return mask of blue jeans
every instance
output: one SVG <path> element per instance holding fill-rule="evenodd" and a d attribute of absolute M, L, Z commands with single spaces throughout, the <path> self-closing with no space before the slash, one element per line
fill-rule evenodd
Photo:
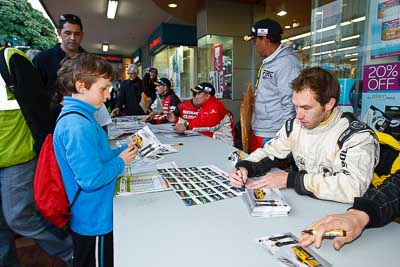
<path fill-rule="evenodd" d="M 0 263 L 0 267 L 6 266 L 15 267 L 20 266 L 16 253 L 15 242 L 14 243 L 15 234 L 34 239 L 39 246 L 49 254 L 57 257 L 64 261 L 68 261 L 72 256 L 72 240 L 70 235 L 54 226 L 43 218 L 38 211 L 34 203 L 33 196 L 33 180 L 36 164 L 36 159 L 24 163 L 10 167 L 0 168 Z"/>

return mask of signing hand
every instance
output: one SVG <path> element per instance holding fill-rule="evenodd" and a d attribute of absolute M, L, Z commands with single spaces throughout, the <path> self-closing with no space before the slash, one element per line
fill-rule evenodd
<path fill-rule="evenodd" d="M 335 249 L 339 250 L 343 245 L 352 241 L 358 237 L 362 232 L 365 227 L 369 221 L 369 216 L 365 212 L 353 209 L 352 209 L 343 214 L 329 215 L 323 218 L 318 221 L 311 224 L 305 229 L 316 229 L 317 233 L 316 235 L 301 234 L 303 235 L 299 241 L 302 247 L 306 247 L 310 245 L 315 242 L 315 247 L 318 248 L 321 246 L 324 233 L 330 230 L 335 229 L 341 229 L 346 231 L 346 237 L 337 237 L 333 239 L 333 245 Z"/>
<path fill-rule="evenodd" d="M 148 115 L 148 116 L 142 119 L 142 121 L 147 122 L 153 119 L 157 113 L 153 111 Z"/>
<path fill-rule="evenodd" d="M 288 173 L 286 172 L 270 172 L 265 175 L 260 177 L 258 180 L 249 182 L 247 185 L 248 188 L 252 189 L 265 188 L 263 187 L 269 188 L 273 188 L 282 189 L 287 187 L 287 181 Z"/>
<path fill-rule="evenodd" d="M 168 112 L 167 115 L 167 119 L 168 121 L 173 123 L 174 122 L 176 121 L 176 115 L 174 113 L 170 112 Z"/>
<path fill-rule="evenodd" d="M 120 113 L 120 109 L 118 108 L 114 108 L 116 109 L 113 109 L 111 113 L 111 117 L 114 117 L 119 115 Z"/>
<path fill-rule="evenodd" d="M 242 176 L 242 178 L 238 175 L 237 170 L 236 168 L 232 169 L 231 173 L 230 174 L 230 182 L 231 186 L 238 188 L 241 188 L 243 185 L 243 183 L 247 184 L 246 183 L 248 179 L 248 172 L 246 168 L 241 167 L 239 168 Z"/>
<path fill-rule="evenodd" d="M 183 123 L 179 123 L 175 125 L 174 130 L 178 133 L 184 133 L 186 129 L 185 125 Z"/>

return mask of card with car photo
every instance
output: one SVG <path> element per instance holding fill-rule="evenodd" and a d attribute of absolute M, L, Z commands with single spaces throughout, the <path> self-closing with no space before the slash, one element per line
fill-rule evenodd
<path fill-rule="evenodd" d="M 187 199 L 182 199 L 182 200 L 185 204 L 187 206 L 193 206 L 198 204 L 191 198 L 185 198 Z"/>

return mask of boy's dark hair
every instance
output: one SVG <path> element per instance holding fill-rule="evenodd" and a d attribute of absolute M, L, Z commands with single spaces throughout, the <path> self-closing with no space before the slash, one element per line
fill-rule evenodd
<path fill-rule="evenodd" d="M 316 101 L 322 105 L 327 104 L 332 97 L 336 100 L 335 106 L 337 106 L 340 95 L 340 86 L 337 78 L 332 72 L 325 70 L 320 67 L 313 67 L 302 70 L 298 77 L 291 82 L 291 88 L 296 92 L 300 92 L 307 88 L 311 89 L 315 93 L 316 97 L 315 96 Z"/>
<path fill-rule="evenodd" d="M 64 95 L 70 95 L 73 93 L 78 93 L 78 92 L 74 84 L 78 81 L 84 81 L 85 87 L 89 89 L 92 85 L 98 78 L 113 79 L 113 68 L 109 63 L 95 55 L 86 53 L 82 53 L 72 58 L 66 58 L 63 62 L 61 67 L 57 73 L 58 77 L 57 82 L 57 89 L 59 94 Z"/>
<path fill-rule="evenodd" d="M 68 22 L 68 23 L 73 24 L 79 25 L 81 29 L 82 32 L 83 30 L 83 26 L 81 22 L 81 20 L 78 16 L 71 14 L 64 14 L 60 16 L 58 23 L 58 29 L 61 30 L 63 29 L 64 24 Z"/>

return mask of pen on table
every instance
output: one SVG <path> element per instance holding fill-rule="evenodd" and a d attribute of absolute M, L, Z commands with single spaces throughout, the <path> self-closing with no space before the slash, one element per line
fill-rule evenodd
<path fill-rule="evenodd" d="M 346 235 L 346 231 L 341 229 L 332 229 L 334 230 L 330 230 L 324 233 L 324 238 L 331 239 L 335 238 L 336 237 L 345 237 Z M 317 232 L 316 229 L 307 229 L 309 230 L 304 230 L 301 232 L 312 235 L 316 235 Z"/>
<path fill-rule="evenodd" d="M 243 176 L 239 168 L 236 168 L 236 172 L 239 177 L 241 178 L 242 184 L 241 191 L 245 191 L 245 183 L 243 179 Z"/>
<path fill-rule="evenodd" d="M 176 147 L 185 145 L 182 143 L 172 143 L 171 146 Z"/>

